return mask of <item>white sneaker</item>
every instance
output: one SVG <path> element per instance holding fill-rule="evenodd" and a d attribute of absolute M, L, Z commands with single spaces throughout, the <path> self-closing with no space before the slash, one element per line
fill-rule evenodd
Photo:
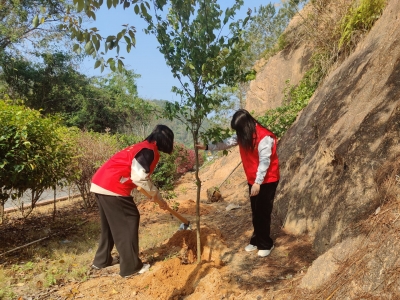
<path fill-rule="evenodd" d="M 125 276 L 123 277 L 128 279 L 139 274 L 142 274 L 148 271 L 149 271 L 150 267 L 150 264 L 144 264 L 142 268 L 137 272 L 133 274 Z"/>
<path fill-rule="evenodd" d="M 95 270 L 100 270 L 101 268 L 94 265 L 94 264 L 90 266 L 92 267 L 91 268 Z"/>
<path fill-rule="evenodd" d="M 263 257 L 265 257 L 269 255 L 274 248 L 274 246 L 272 246 L 271 249 L 267 250 L 259 250 L 258 252 L 258 256 Z"/>
<path fill-rule="evenodd" d="M 149 271 L 150 268 L 150 264 L 144 264 L 142 268 L 138 273 L 138 274 L 142 274 L 148 271 Z"/>
<path fill-rule="evenodd" d="M 250 244 L 249 244 L 245 247 L 245 251 L 250 252 L 256 250 L 257 250 L 257 246 Z"/>

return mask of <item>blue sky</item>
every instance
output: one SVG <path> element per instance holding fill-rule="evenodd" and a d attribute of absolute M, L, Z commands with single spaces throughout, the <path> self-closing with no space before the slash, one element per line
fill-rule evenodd
<path fill-rule="evenodd" d="M 158 44 L 154 36 L 145 34 L 142 30 L 146 24 L 133 11 L 132 6 L 126 10 L 120 8 L 116 9 L 112 8 L 109 11 L 104 4 L 103 6 L 96 14 L 96 21 L 92 22 L 91 27 L 97 27 L 100 31 L 100 35 L 105 36 L 119 32 L 122 28 L 121 24 L 128 24 L 136 27 L 136 47 L 132 49 L 130 53 L 123 52 L 121 46 L 121 56 L 125 57 L 124 62 L 126 68 L 133 70 L 142 77 L 137 80 L 139 96 L 145 99 L 156 99 L 172 101 L 180 101 L 179 97 L 172 93 L 171 89 L 174 85 L 179 86 L 179 82 L 173 77 L 162 55 L 157 48 Z M 94 60 L 88 57 L 80 68 L 81 72 L 90 76 L 97 76 L 107 74 L 108 70 L 101 73 L 99 68 L 94 70 Z M 249 7 L 253 10 L 261 5 L 266 5 L 271 2 L 275 3 L 280 1 L 245 0 L 244 5 L 236 18 L 244 18 Z M 222 6 L 228 5 L 234 2 L 230 0 L 220 0 Z M 112 56 L 117 53 L 111 52 Z"/>

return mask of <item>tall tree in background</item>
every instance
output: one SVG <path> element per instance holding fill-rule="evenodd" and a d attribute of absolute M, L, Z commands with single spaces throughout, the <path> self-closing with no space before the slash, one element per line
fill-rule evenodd
<path fill-rule="evenodd" d="M 37 47 L 48 43 L 55 39 L 61 38 L 66 33 L 59 30 L 57 22 L 62 21 L 62 17 L 68 14 L 72 14 L 73 6 L 69 1 L 61 0 L 6 0 L 0 2 L 0 53 L 8 48 L 11 48 L 27 39 Z M 20 52 L 25 49 L 19 48 Z"/>
<path fill-rule="evenodd" d="M 62 52 L 48 53 L 43 53 L 35 52 L 30 56 L 35 59 L 28 59 L 18 55 L 11 55 L 4 53 L 0 57 L 0 66 L 1 66 L 0 79 L 7 84 L 0 93 L 6 94 L 13 99 L 23 99 L 25 105 L 33 109 L 42 110 L 44 114 L 55 113 L 70 113 L 74 111 L 78 105 L 77 98 L 85 92 L 83 90 L 89 82 L 88 78 L 75 70 L 74 59 L 71 55 Z"/>
<path fill-rule="evenodd" d="M 140 15 L 148 16 L 148 11 L 151 7 L 150 3 L 159 9 L 165 5 L 166 0 L 151 0 L 147 1 L 141 0 L 49 0 L 5 0 L 0 2 L 0 53 L 12 49 L 23 53 L 34 48 L 46 47 L 66 37 L 65 42 L 72 41 L 76 43 L 70 47 L 78 54 L 85 53 L 96 59 L 94 68 L 101 67 L 110 67 L 113 71 L 118 69 L 122 71 L 124 65 L 123 58 L 119 56 L 120 47 L 126 47 L 128 54 L 136 42 L 135 37 L 136 29 L 128 24 L 121 24 L 122 29 L 113 35 L 103 36 L 96 27 L 87 26 L 87 21 L 96 20 L 96 13 L 101 7 L 114 8 L 121 5 L 124 9 L 132 8 L 132 15 Z M 115 50 L 118 54 L 105 61 L 104 56 L 108 50 Z M 105 51 L 100 50 L 101 45 Z"/>
<path fill-rule="evenodd" d="M 144 138 L 149 131 L 149 127 L 152 119 L 157 112 L 156 105 L 144 100 L 138 96 L 138 93 L 136 80 L 141 75 L 135 74 L 133 70 L 125 70 L 125 69 L 120 72 L 115 72 L 97 80 L 98 84 L 115 102 L 116 107 L 120 113 L 120 116 L 124 121 L 119 128 L 118 132 L 131 133 Z"/>
<path fill-rule="evenodd" d="M 157 9 L 155 19 L 146 18 L 149 24 L 149 31 L 157 37 L 160 52 L 164 55 L 168 66 L 170 66 L 173 76 L 180 81 L 181 87 L 173 87 L 173 91 L 181 97 L 181 102 L 167 103 L 166 108 L 166 115 L 170 118 L 176 118 L 183 122 L 192 135 L 196 159 L 196 170 L 195 174 L 197 187 L 196 212 L 197 244 L 197 262 L 201 263 L 200 226 L 200 200 L 201 182 L 199 175 L 198 149 L 195 147 L 201 134 L 201 127 L 208 115 L 214 111 L 215 107 L 221 106 L 227 99 L 211 93 L 221 86 L 234 86 L 239 82 L 250 78 L 247 73 L 242 72 L 241 65 L 242 55 L 248 45 L 241 40 L 242 29 L 247 21 L 248 17 L 242 22 L 233 22 L 228 25 L 228 21 L 234 17 L 236 12 L 243 4 L 243 0 L 236 0 L 231 8 L 227 8 L 224 14 L 216 0 L 189 1 L 183 0 L 171 0 L 168 14 L 164 18 Z M 228 132 L 220 128 L 204 133 L 204 137 L 221 139 Z"/>
<path fill-rule="evenodd" d="M 67 125 L 103 133 L 107 127 L 113 132 L 137 133 L 134 129 L 143 128 L 142 124 L 148 124 L 150 116 L 153 116 L 151 104 L 138 97 L 136 81 L 139 75 L 130 70 L 123 70 L 123 72 L 115 72 L 105 77 L 99 77 L 89 78 L 75 70 L 74 56 L 61 52 L 54 53 L 36 53 L 37 62 L 32 62 L 21 56 L 13 56 L 3 53 L 0 57 L 0 82 L 4 82 L 0 90 L 0 95 L 13 99 L 19 103 L 23 101 L 24 105 L 37 110 L 41 110 L 43 115 L 58 114 L 62 115 Z M 140 135 L 144 136 L 142 129 Z"/>

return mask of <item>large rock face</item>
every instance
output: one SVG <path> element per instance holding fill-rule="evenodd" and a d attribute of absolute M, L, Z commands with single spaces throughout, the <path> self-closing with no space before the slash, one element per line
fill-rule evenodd
<path fill-rule="evenodd" d="M 246 94 L 246 102 L 245 107 L 249 112 L 253 112 L 257 115 L 263 114 L 267 110 L 281 106 L 284 100 L 284 90 L 288 85 L 293 86 L 297 85 L 303 77 L 308 68 L 309 61 L 312 53 L 310 45 L 299 44 L 297 47 L 282 51 L 271 57 L 266 62 L 263 58 L 256 62 L 254 68 L 257 72 L 256 79 L 250 82 L 249 89 Z M 297 27 L 301 23 L 302 19 L 298 14 L 290 22 L 285 32 L 289 36 L 297 31 Z M 306 16 L 310 10 L 310 6 L 306 6 L 301 13 Z"/>
<path fill-rule="evenodd" d="M 283 92 L 287 84 L 293 85 L 297 85 L 304 75 L 310 56 L 310 51 L 303 45 L 292 51 L 283 51 L 272 57 L 266 62 L 263 60 L 258 61 L 255 67 L 257 71 L 256 79 L 251 82 L 249 89 L 246 95 L 246 109 L 251 112 L 260 113 L 264 113 L 266 110 L 275 108 L 281 106 L 284 99 L 284 94 Z"/>
<path fill-rule="evenodd" d="M 288 232 L 296 234 L 307 232 L 312 236 L 316 250 L 321 254 L 340 240 L 343 234 L 350 225 L 364 218 L 378 207 L 381 199 L 377 196 L 374 176 L 384 162 L 399 159 L 400 103 L 400 0 L 391 0 L 380 18 L 352 55 L 328 77 L 315 93 L 309 104 L 302 112 L 295 123 L 284 136 L 279 144 L 279 155 L 281 163 L 281 180 L 276 198 L 275 211 Z M 285 65 L 276 68 L 276 73 L 285 69 Z"/>

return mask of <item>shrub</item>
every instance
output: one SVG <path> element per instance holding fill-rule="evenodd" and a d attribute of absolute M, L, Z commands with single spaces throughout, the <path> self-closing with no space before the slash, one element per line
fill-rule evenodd
<path fill-rule="evenodd" d="M 177 181 L 181 176 L 189 171 L 193 170 L 195 166 L 195 151 L 191 149 L 186 148 L 183 144 L 175 144 L 172 154 L 161 153 L 159 162 L 152 176 L 152 180 L 157 187 L 162 190 L 164 198 L 171 198 L 172 195 L 167 193 L 173 190 Z M 204 160 L 200 154 L 199 158 L 200 166 Z"/>
<path fill-rule="evenodd" d="M 76 128 L 70 131 L 70 136 L 65 138 L 73 140 L 74 148 L 75 158 L 69 169 L 74 176 L 73 182 L 77 187 L 82 198 L 84 207 L 87 208 L 92 207 L 95 203 L 94 196 L 90 192 L 91 180 L 94 174 L 101 165 L 109 159 L 112 155 L 121 150 L 121 143 L 118 141 L 117 136 L 106 133 L 98 133 L 85 131 L 81 131 Z"/>
<path fill-rule="evenodd" d="M 119 132 L 116 136 L 117 141 L 119 142 L 122 148 L 128 147 L 129 146 L 140 142 L 144 140 L 144 138 L 138 136 L 133 134 L 121 134 Z"/>
<path fill-rule="evenodd" d="M 196 166 L 195 152 L 193 149 L 189 149 L 184 146 L 185 145 L 180 144 L 176 144 L 175 146 L 176 150 L 178 153 L 176 158 L 175 161 L 177 172 L 178 177 L 179 177 L 190 171 L 194 170 L 195 164 Z M 199 154 L 199 163 L 200 167 L 203 164 L 204 160 L 203 156 Z"/>
<path fill-rule="evenodd" d="M 26 190 L 30 190 L 31 198 L 31 206 L 25 215 L 22 203 L 20 208 L 25 216 L 30 213 L 39 199 L 45 189 L 61 185 L 64 180 L 69 180 L 69 174 L 66 170 L 72 159 L 71 145 L 62 139 L 62 135 L 66 128 L 61 126 L 60 119 L 56 117 L 43 117 L 39 111 L 34 110 L 18 105 L 11 105 L 4 101 L 0 101 L 0 128 L 2 129 L 0 137 L 0 187 L 1 213 L 3 210 L 4 204 L 10 196 L 15 199 L 22 196 Z"/>

